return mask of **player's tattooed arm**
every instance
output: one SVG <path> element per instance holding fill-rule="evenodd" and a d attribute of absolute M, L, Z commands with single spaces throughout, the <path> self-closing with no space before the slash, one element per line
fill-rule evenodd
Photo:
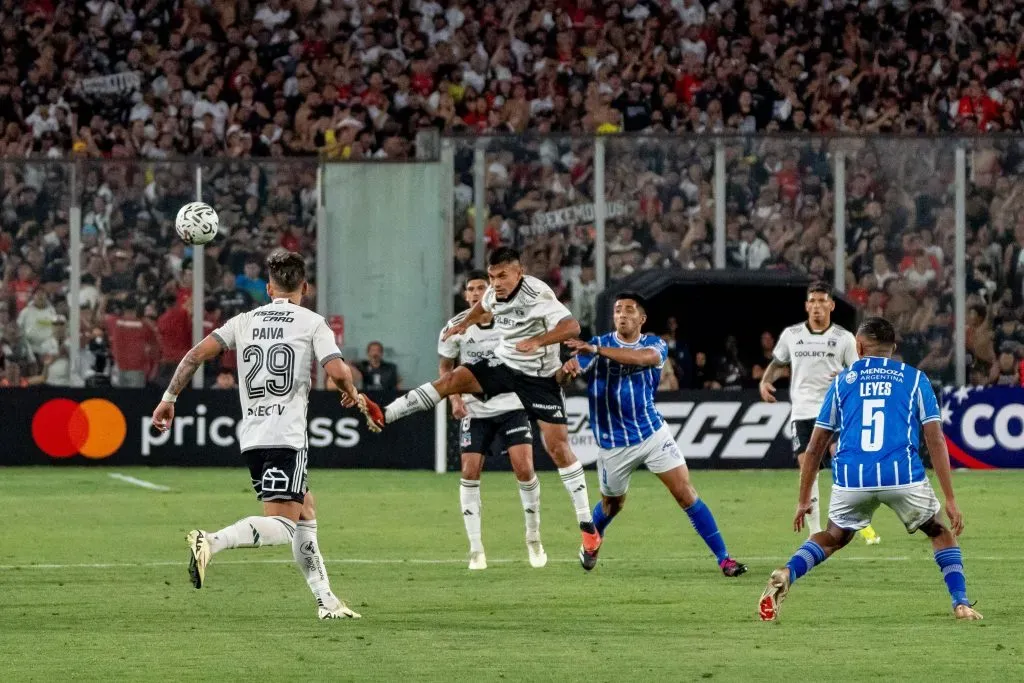
<path fill-rule="evenodd" d="M 203 363 L 212 360 L 218 356 L 226 347 L 220 339 L 214 335 L 209 335 L 189 351 L 179 364 L 170 382 L 167 392 L 174 395 L 180 394 L 183 389 L 189 385 L 195 372 L 201 367 Z"/>
<path fill-rule="evenodd" d="M 344 394 L 343 399 L 343 405 L 350 407 L 355 404 L 359 394 L 358 390 L 354 383 L 352 370 L 344 361 L 336 357 L 325 364 L 324 367 L 325 372 L 339 390 Z"/>
<path fill-rule="evenodd" d="M 762 400 L 772 403 L 776 401 L 774 394 L 776 390 L 774 384 L 777 380 L 785 375 L 788 366 L 773 358 L 768 365 L 764 372 L 760 382 L 759 389 Z"/>

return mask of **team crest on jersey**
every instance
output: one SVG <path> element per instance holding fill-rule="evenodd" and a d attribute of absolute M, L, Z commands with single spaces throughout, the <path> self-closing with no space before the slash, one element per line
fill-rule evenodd
<path fill-rule="evenodd" d="M 857 379 L 858 373 L 852 369 L 851 371 L 847 372 L 845 376 L 845 381 L 849 384 L 853 384 Z"/>
<path fill-rule="evenodd" d="M 834 339 L 829 339 L 827 343 L 830 348 L 835 348 L 838 344 L 838 340 Z"/>

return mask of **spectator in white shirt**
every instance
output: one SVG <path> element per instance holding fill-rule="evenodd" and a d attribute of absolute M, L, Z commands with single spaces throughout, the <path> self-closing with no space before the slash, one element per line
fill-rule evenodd
<path fill-rule="evenodd" d="M 69 343 L 67 339 L 66 318 L 58 315 L 54 321 L 52 336 L 43 343 L 40 352 L 43 368 L 43 380 L 46 385 L 53 386 L 72 386 L 72 379 Z"/>
<path fill-rule="evenodd" d="M 703 64 L 707 54 L 707 45 L 700 35 L 700 27 L 696 25 L 691 24 L 687 29 L 685 34 L 680 43 L 680 49 L 683 54 L 694 54 Z"/>
<path fill-rule="evenodd" d="M 25 119 L 25 123 L 32 128 L 33 134 L 35 138 L 40 138 L 45 132 L 59 132 L 59 124 L 53 107 L 43 104 L 35 109 L 32 114 Z"/>
<path fill-rule="evenodd" d="M 703 6 L 699 0 L 672 0 L 672 6 L 677 12 L 684 24 L 702 26 L 706 20 L 706 12 Z"/>
<path fill-rule="evenodd" d="M 54 308 L 50 303 L 45 290 L 40 287 L 35 290 L 31 302 L 21 312 L 18 317 L 18 324 L 33 353 L 37 356 L 41 354 L 44 343 L 53 337 L 53 325 L 58 316 Z"/>
<path fill-rule="evenodd" d="M 745 223 L 741 228 L 741 240 L 739 246 L 739 255 L 746 268 L 755 270 L 761 268 L 762 264 L 770 258 L 771 254 L 769 246 L 762 238 L 758 236 L 754 226 L 749 223 Z"/>
<path fill-rule="evenodd" d="M 283 6 L 281 0 L 270 0 L 259 8 L 254 16 L 254 20 L 261 23 L 272 31 L 276 30 L 280 26 L 287 22 L 291 16 L 291 11 Z"/>
<path fill-rule="evenodd" d="M 212 115 L 214 122 L 214 127 L 219 137 L 223 136 L 226 119 L 229 113 L 230 107 L 224 100 L 220 99 L 221 88 L 215 83 L 211 83 L 206 89 L 203 97 L 194 104 L 192 114 L 194 121 L 201 121 L 206 114 Z"/>
<path fill-rule="evenodd" d="M 596 273 L 593 265 L 585 265 L 576 272 L 571 273 L 569 278 L 571 297 L 568 307 L 581 326 L 581 337 L 586 339 L 594 332 L 596 321 L 596 302 L 600 289 L 596 280 Z"/>

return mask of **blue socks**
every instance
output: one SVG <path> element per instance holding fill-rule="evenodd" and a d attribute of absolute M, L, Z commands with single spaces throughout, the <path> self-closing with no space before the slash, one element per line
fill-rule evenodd
<path fill-rule="evenodd" d="M 684 509 L 694 528 L 701 537 L 720 563 L 729 558 L 724 540 L 720 533 L 713 515 L 710 510 L 701 499 L 697 499 L 692 505 Z"/>
<path fill-rule="evenodd" d="M 598 533 L 603 537 L 606 528 L 611 522 L 614 516 L 607 516 L 603 510 L 602 501 L 599 500 L 596 504 L 592 512 L 592 519 Z"/>
<path fill-rule="evenodd" d="M 808 540 L 801 546 L 786 564 L 790 572 L 790 582 L 792 583 L 808 572 L 815 566 L 825 561 L 826 557 L 825 553 L 821 546 L 814 541 Z"/>
<path fill-rule="evenodd" d="M 702 500 L 698 499 L 695 503 L 685 510 L 694 528 L 704 541 L 720 563 L 730 557 L 725 544 L 712 513 Z M 599 501 L 595 506 L 592 513 L 593 522 L 599 534 L 603 537 L 614 516 L 608 516 L 603 509 L 602 503 Z"/>
<path fill-rule="evenodd" d="M 936 551 L 933 556 L 941 571 L 951 597 L 953 608 L 960 604 L 970 605 L 966 592 L 966 580 L 963 571 L 962 555 L 959 546 Z"/>

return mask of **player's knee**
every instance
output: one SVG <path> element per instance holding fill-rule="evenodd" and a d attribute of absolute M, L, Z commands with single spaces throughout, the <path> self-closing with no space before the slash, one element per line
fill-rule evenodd
<path fill-rule="evenodd" d="M 827 528 L 820 535 L 820 545 L 837 550 L 846 546 L 854 537 L 856 533 L 855 531 L 844 529 L 829 521 Z M 815 534 L 816 538 L 820 534 Z"/>
<path fill-rule="evenodd" d="M 463 479 L 470 480 L 479 480 L 482 473 L 482 457 L 477 456 L 473 458 L 463 458 L 461 469 L 461 475 Z"/>
<path fill-rule="evenodd" d="M 612 497 L 606 496 L 602 498 L 602 506 L 603 510 L 607 516 L 615 516 L 624 508 L 625 502 L 625 496 L 620 496 Z"/>
<path fill-rule="evenodd" d="M 674 490 L 673 491 L 673 495 L 679 505 L 684 508 L 689 508 L 697 501 L 698 495 L 695 489 L 688 483 Z"/>
<path fill-rule="evenodd" d="M 937 517 L 933 517 L 919 527 L 919 530 L 927 536 L 933 539 L 941 536 L 945 533 L 949 533 L 945 526 L 939 521 Z"/>
<path fill-rule="evenodd" d="M 546 446 L 550 456 L 557 466 L 563 468 L 572 465 L 576 459 L 570 447 L 567 439 L 560 439 L 546 442 Z"/>
<path fill-rule="evenodd" d="M 315 498 L 311 492 L 307 492 L 303 504 L 299 519 L 308 521 L 316 519 L 316 509 Z"/>

